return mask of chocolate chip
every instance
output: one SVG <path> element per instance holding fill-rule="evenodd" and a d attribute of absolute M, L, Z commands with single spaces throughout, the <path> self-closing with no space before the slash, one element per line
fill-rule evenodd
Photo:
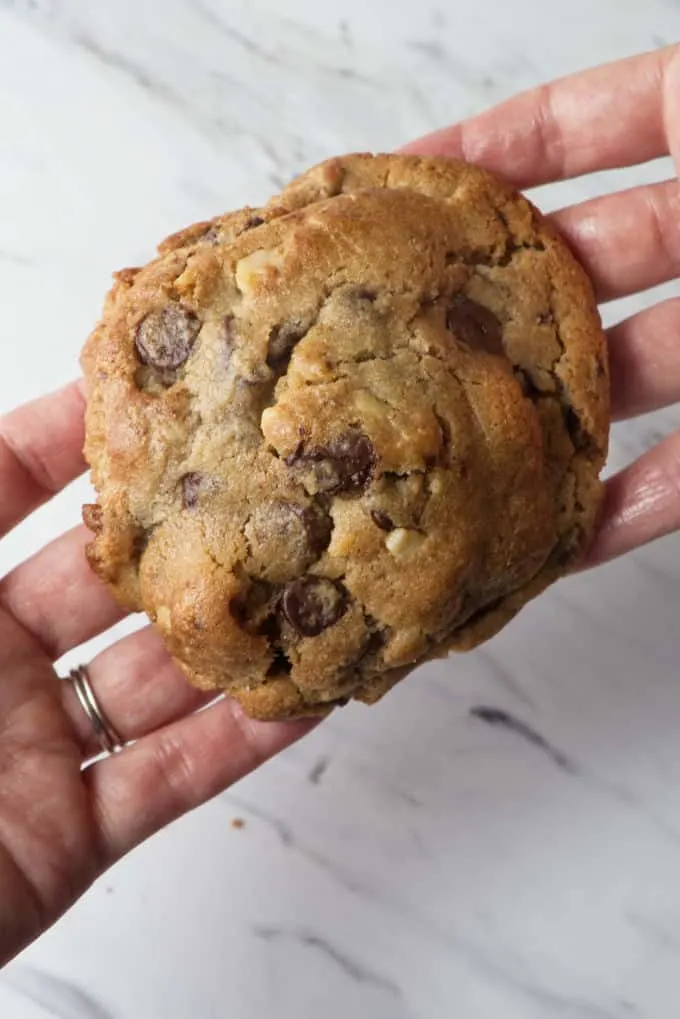
<path fill-rule="evenodd" d="M 244 225 L 243 229 L 246 231 L 257 227 L 264 224 L 265 220 L 259 216 L 253 216 L 248 219 Z"/>
<path fill-rule="evenodd" d="M 182 504 L 185 509 L 189 509 L 195 507 L 197 503 L 200 489 L 203 483 L 203 475 L 197 472 L 189 472 L 183 476 L 181 480 L 182 496 Z"/>
<path fill-rule="evenodd" d="M 293 536 L 298 537 L 302 530 L 306 542 L 307 532 L 304 518 L 308 508 L 283 500 L 263 505 L 260 521 L 262 528 L 278 540 Z"/>
<path fill-rule="evenodd" d="M 286 586 L 283 593 L 282 602 L 283 613 L 294 630 L 302 636 L 314 637 L 336 623 L 344 614 L 347 608 L 347 594 L 339 584 L 329 579 L 313 576 L 306 576 L 294 581 Z"/>
<path fill-rule="evenodd" d="M 462 295 L 457 295 L 452 306 L 447 312 L 446 321 L 447 328 L 451 331 L 458 340 L 475 349 L 481 349 L 492 354 L 504 354 L 502 339 L 502 327 L 497 317 L 486 307 Z"/>
<path fill-rule="evenodd" d="M 325 550 L 329 544 L 332 531 L 332 521 L 329 515 L 312 506 L 301 509 L 300 518 L 305 529 L 309 549 L 314 558 L 318 558 Z"/>
<path fill-rule="evenodd" d="M 285 372 L 294 347 L 303 337 L 307 331 L 309 325 L 299 320 L 283 322 L 275 327 L 270 332 L 266 362 L 269 367 L 276 371 Z"/>
<path fill-rule="evenodd" d="M 352 429 L 331 442 L 326 446 L 317 446 L 305 449 L 303 444 L 285 461 L 290 465 L 297 463 L 312 466 L 318 491 L 333 494 L 344 492 L 360 491 L 366 487 L 373 473 L 376 463 L 376 455 L 374 446 L 368 437 L 356 429 Z"/>
<path fill-rule="evenodd" d="M 394 529 L 394 523 L 387 513 L 381 510 L 371 510 L 371 516 L 377 527 L 384 531 L 389 532 Z"/>
<path fill-rule="evenodd" d="M 188 358 L 201 327 L 198 317 L 188 309 L 178 304 L 169 304 L 148 314 L 138 326 L 136 334 L 136 346 L 141 362 L 162 370 L 179 368 Z"/>
<path fill-rule="evenodd" d="M 331 517 L 316 505 L 302 505 L 284 500 L 277 500 L 254 507 L 245 526 L 245 534 L 250 551 L 249 569 L 276 583 L 285 582 L 305 571 L 323 552 L 328 546 L 332 529 Z"/>

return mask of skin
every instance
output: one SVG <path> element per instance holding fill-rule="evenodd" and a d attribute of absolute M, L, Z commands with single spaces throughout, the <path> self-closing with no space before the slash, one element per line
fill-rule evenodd
<path fill-rule="evenodd" d="M 83 771 L 80 764 L 99 749 L 70 685 L 58 681 L 52 665 L 61 655 L 116 623 L 122 613 L 88 567 L 83 554 L 88 532 L 79 526 L 46 546 L 0 581 L 0 964 L 7 961 L 49 927 L 105 869 L 156 831 L 223 790 L 308 731 L 311 723 L 259 723 L 248 720 L 234 703 L 223 699 L 197 715 L 207 696 L 189 687 L 167 656 L 155 632 L 149 627 L 119 641 L 95 657 L 88 669 L 102 707 L 123 738 L 137 743 Z M 462 157 L 497 172 L 522 189 L 603 169 L 638 164 L 670 153 L 680 168 L 680 45 L 554 82 L 518 96 L 496 108 L 413 143 L 406 151 Z M 680 186 L 677 179 L 608 195 L 556 212 L 554 219 L 589 272 L 602 303 L 680 276 Z M 0 418 L 0 538 L 86 469 L 82 456 L 84 399 L 80 381 Z M 603 519 L 585 566 L 597 565 L 680 527 L 680 433 L 672 434 L 608 482 Z M 626 419 L 680 400 L 680 298 L 642 312 L 609 330 L 615 418 Z"/>

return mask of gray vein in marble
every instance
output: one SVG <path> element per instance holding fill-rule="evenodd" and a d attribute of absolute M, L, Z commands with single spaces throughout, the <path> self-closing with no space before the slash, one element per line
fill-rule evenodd
<path fill-rule="evenodd" d="M 422 800 L 413 794 L 405 790 L 386 783 L 382 783 L 382 788 L 399 801 L 410 807 L 417 808 L 423 808 L 424 804 Z"/>
<path fill-rule="evenodd" d="M 289 826 L 253 804 L 229 793 L 229 802 L 271 826 L 284 846 L 291 848 L 326 872 L 348 892 L 364 901 L 379 902 L 391 913 L 414 928 L 420 927 L 420 936 L 436 937 L 481 979 L 489 981 L 513 994 L 546 1010 L 546 1014 L 557 1019 L 633 1019 L 640 1014 L 628 1003 L 621 1001 L 608 1008 L 597 1003 L 555 992 L 532 981 L 530 977 L 521 973 L 522 961 L 503 963 L 494 951 L 478 946 L 457 931 L 440 926 L 432 917 L 425 914 L 413 903 L 405 900 L 398 901 L 366 883 L 358 881 L 338 864 L 303 846 L 296 840 Z M 270 940 L 277 936 L 272 932 Z"/>
<path fill-rule="evenodd" d="M 360 71 L 355 67 L 344 66 L 336 66 L 334 62 L 310 59 L 313 64 L 316 70 L 326 74 L 378 87 L 383 87 L 383 85 L 370 76 Z M 323 36 L 315 29 L 311 28 L 300 21 L 284 18 L 281 23 L 289 31 L 291 35 L 304 38 L 307 44 L 307 49 L 311 43 L 313 49 L 318 48 L 319 44 L 327 45 L 327 37 Z M 311 56 L 308 48 L 307 59 Z M 341 33 L 341 42 L 344 43 L 344 39 Z M 332 47 L 337 50 L 337 46 Z"/>
<path fill-rule="evenodd" d="M 680 932 L 669 928 L 655 918 L 631 910 L 627 915 L 627 920 L 645 942 L 672 954 L 680 954 Z"/>
<path fill-rule="evenodd" d="M 448 54 L 441 41 L 434 39 L 429 40 L 410 40 L 408 43 L 409 48 L 421 54 L 437 63 L 444 63 L 448 61 Z"/>
<path fill-rule="evenodd" d="M 248 53 L 270 64 L 280 63 L 280 57 L 275 53 L 266 49 L 242 32 L 225 22 L 218 12 L 202 0 L 194 0 L 193 9 L 213 28 L 221 32 L 239 47 Z"/>
<path fill-rule="evenodd" d="M 354 41 L 350 25 L 348 21 L 342 18 L 338 23 L 338 30 L 341 41 L 346 48 L 350 50 L 354 48 Z"/>
<path fill-rule="evenodd" d="M 336 75 L 342 79 L 359 82 L 365 84 L 378 86 L 377 83 L 367 75 L 352 68 L 344 66 L 342 67 L 332 67 L 328 66 L 319 68 L 332 75 Z"/>
<path fill-rule="evenodd" d="M 290 826 L 277 817 L 253 803 L 229 792 L 224 801 L 261 821 L 273 830 L 283 847 L 293 850 L 300 856 L 306 859 L 324 871 L 335 881 L 348 892 L 360 896 L 369 894 L 367 884 L 351 875 L 333 860 L 302 844 L 296 839 Z"/>
<path fill-rule="evenodd" d="M 567 754 L 556 748 L 544 737 L 533 728 L 502 709 L 483 706 L 470 708 L 470 715 L 490 725 L 501 727 L 525 740 L 529 744 L 540 750 L 561 770 L 567 774 L 582 781 L 593 790 L 614 800 L 645 819 L 660 835 L 676 849 L 680 847 L 680 832 L 646 804 L 643 799 L 630 790 L 598 774 L 577 762 Z"/>
<path fill-rule="evenodd" d="M 330 764 L 330 758 L 326 757 L 320 757 L 314 764 L 308 773 L 307 777 L 309 782 L 314 785 L 319 785 Z"/>
<path fill-rule="evenodd" d="M 501 663 L 491 648 L 480 647 L 475 650 L 475 655 L 488 666 L 491 679 L 526 706 L 533 709 L 535 704 L 531 697 L 527 694 L 512 674 L 511 670 Z"/>
<path fill-rule="evenodd" d="M 494 707 L 484 706 L 473 706 L 469 712 L 470 716 L 492 726 L 502 728 L 518 736 L 532 746 L 543 752 L 557 767 L 571 775 L 579 775 L 580 771 L 575 762 L 563 752 L 555 747 L 535 729 L 506 710 Z"/>
<path fill-rule="evenodd" d="M 29 268 L 33 268 L 35 265 L 35 259 L 29 256 L 16 252 L 4 249 L 0 249 L 0 262 L 4 262 L 16 266 Z"/>
<path fill-rule="evenodd" d="M 248 813 L 265 824 L 273 830 L 282 846 L 289 848 L 297 845 L 291 827 L 279 818 L 248 801 L 230 791 L 225 796 L 226 802 Z"/>
<path fill-rule="evenodd" d="M 258 146 L 271 164 L 273 169 L 268 172 L 268 176 L 276 188 L 283 188 L 288 181 L 287 168 L 287 160 L 279 153 L 274 145 L 269 139 L 257 134 L 253 134 L 252 139 Z"/>
<path fill-rule="evenodd" d="M 527 978 L 516 973 L 475 946 L 456 939 L 456 950 L 465 957 L 471 969 L 484 978 L 549 1012 L 542 1012 L 551 1019 L 628 1019 L 643 1018 L 636 1007 L 629 1002 L 619 1000 L 610 1007 L 578 997 L 567 996 L 548 989 L 532 982 Z"/>
<path fill-rule="evenodd" d="M 225 21 L 220 14 L 202 0 L 194 0 L 194 8 L 212 27 L 224 34 L 227 38 L 245 52 L 270 65 L 289 66 L 293 63 L 290 53 L 278 52 L 265 47 L 244 32 Z M 344 65 L 339 67 L 331 60 L 317 61 L 307 51 L 306 59 L 317 71 L 328 75 L 374 87 L 382 87 L 379 81 L 353 67 Z M 310 42 L 315 44 L 326 41 L 320 38 L 318 32 L 310 29 L 302 23 L 283 18 L 282 23 L 297 36 L 303 35 L 309 47 Z"/>
<path fill-rule="evenodd" d="M 81 28 L 72 28 L 68 35 L 70 41 L 98 61 L 111 69 L 122 73 L 136 84 L 140 88 L 168 101 L 174 105 L 184 105 L 179 94 L 162 83 L 151 77 L 143 67 L 126 56 L 104 46 Z"/>
<path fill-rule="evenodd" d="M 321 953 L 330 960 L 348 977 L 358 983 L 367 985 L 401 999 L 402 995 L 401 989 L 395 982 L 372 970 L 334 945 L 326 938 L 312 931 L 291 929 L 277 926 L 257 925 L 252 928 L 254 936 L 268 943 L 279 940 L 289 940 Z"/>
<path fill-rule="evenodd" d="M 624 1001 L 614 1002 L 611 1008 L 582 998 L 567 996 L 540 985 L 521 972 L 523 960 L 502 962 L 494 950 L 480 947 L 459 932 L 442 926 L 430 915 L 425 914 L 412 902 L 385 896 L 383 892 L 367 883 L 358 881 L 338 864 L 303 846 L 295 839 L 289 826 L 251 803 L 229 793 L 227 801 L 271 826 L 284 846 L 293 849 L 326 872 L 348 892 L 364 901 L 372 901 L 380 904 L 402 922 L 408 923 L 418 937 L 434 937 L 445 945 L 481 980 L 491 982 L 521 1000 L 527 1001 L 545 1010 L 544 1014 L 551 1019 L 633 1019 L 641 1015 L 634 1006 Z M 277 934 L 271 933 L 270 940 L 275 938 Z M 269 927 L 259 929 L 269 931 Z"/>
<path fill-rule="evenodd" d="M 480 77 L 469 68 L 458 58 L 454 59 L 451 53 L 438 38 L 419 40 L 409 40 L 406 45 L 414 52 L 437 65 L 450 76 L 464 86 L 482 90 L 487 92 L 495 88 L 496 82 L 490 75 L 484 74 Z"/>
<path fill-rule="evenodd" d="M 425 119 L 423 130 L 425 131 L 428 126 L 434 125 L 437 121 L 429 98 L 425 90 L 415 83 L 411 83 L 408 89 L 411 99 Z"/>
<path fill-rule="evenodd" d="M 542 1016 L 552 1019 L 633 1019 L 642 1017 L 634 1005 L 622 1000 L 614 1002 L 611 1007 L 579 997 L 567 995 L 542 986 L 520 971 L 524 961 L 509 958 L 507 949 L 503 953 L 505 962 L 496 954 L 469 941 L 461 933 L 438 930 L 439 936 L 445 939 L 451 950 L 482 980 L 492 983 L 519 998 L 538 1006 L 543 1010 Z M 431 918 L 424 918 L 412 907 L 408 912 L 409 922 L 416 918 L 431 928 Z"/>
<path fill-rule="evenodd" d="M 43 16 L 52 17 L 57 9 L 57 5 L 54 0 L 0 0 L 0 6 L 20 13 L 26 12 Z"/>
<path fill-rule="evenodd" d="M 187 122 L 212 142 L 216 135 L 226 134 L 233 137 L 251 134 L 235 120 L 224 115 L 207 113 L 203 106 L 192 102 L 189 94 L 189 98 L 158 76 L 153 76 L 141 61 L 135 60 L 127 54 L 104 44 L 82 25 L 74 22 L 58 22 L 55 27 L 46 28 L 44 24 L 48 19 L 44 17 L 34 18 L 48 36 L 62 38 L 100 64 L 122 75 L 152 98 L 182 115 Z M 0 6 L 13 7 L 13 0 L 0 0 Z M 26 10 L 32 15 L 39 13 L 29 6 Z"/>
<path fill-rule="evenodd" d="M 376 768 L 375 765 L 367 767 L 357 763 L 352 770 L 365 777 L 365 781 L 370 781 L 380 792 L 384 793 L 399 802 L 413 808 L 421 808 L 425 807 L 424 801 L 412 793 L 398 786 L 394 785 L 384 773 Z"/>
<path fill-rule="evenodd" d="M 113 1013 L 108 1010 L 89 993 L 85 991 L 72 982 L 63 978 L 54 976 L 27 966 L 14 964 L 5 971 L 4 978 L 12 988 L 45 1010 L 56 1019 L 114 1019 Z"/>

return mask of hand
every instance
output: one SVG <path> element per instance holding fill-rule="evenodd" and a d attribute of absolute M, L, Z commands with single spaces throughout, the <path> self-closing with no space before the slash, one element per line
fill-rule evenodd
<path fill-rule="evenodd" d="M 232 701 L 222 700 L 199 714 L 191 713 L 207 702 L 207 696 L 191 688 L 165 653 L 159 636 L 149 627 L 124 638 L 97 656 L 87 668 L 103 710 L 123 739 L 139 742 L 81 772 L 81 764 L 100 749 L 70 683 L 60 682 L 53 669 L 54 660 L 119 620 L 121 613 L 105 589 L 89 570 L 83 552 L 88 533 L 80 527 L 64 534 L 0 581 L 0 966 L 53 923 L 108 866 L 161 827 L 216 794 L 310 729 L 309 723 L 266 724 L 249 721 Z M 0 538 L 29 513 L 83 471 L 83 398 L 78 383 L 20 409 L 0 421 Z"/>
<path fill-rule="evenodd" d="M 7 960 L 61 915 L 103 870 L 152 833 L 220 791 L 308 730 L 310 724 L 260 724 L 249 721 L 232 702 L 223 700 L 197 715 L 193 713 L 207 698 L 187 685 L 150 627 L 124 638 L 96 657 L 88 668 L 103 710 L 124 739 L 139 742 L 83 772 L 80 764 L 99 749 L 70 684 L 59 682 L 51 664 L 63 654 L 118 621 L 121 612 L 87 566 L 83 553 L 88 534 L 80 526 L 52 543 L 0 581 L 0 963 Z M 680 46 L 591 71 L 520 96 L 476 118 L 412 144 L 409 151 L 461 156 L 495 171 L 522 188 L 672 153 L 680 166 Z M 680 193 L 677 179 L 594 200 L 559 212 L 554 218 L 592 277 L 600 300 L 605 301 L 675 278 L 680 270 Z M 76 384 L 13 413 L 0 422 L 0 536 L 82 471 L 82 394 Z M 680 435 L 676 433 L 608 483 L 604 518 L 589 559 L 592 565 L 680 527 Z M 647 310 L 609 331 L 615 416 L 622 419 L 666 405 L 680 398 L 680 298 Z"/>
<path fill-rule="evenodd" d="M 498 173 L 520 190 L 605 169 L 634 165 L 671 153 L 680 172 L 680 45 L 604 66 L 544 86 L 518 96 L 477 117 L 431 135 L 406 147 L 406 152 L 460 157 Z M 561 210 L 552 217 L 592 278 L 599 301 L 604 302 L 650 288 L 680 275 L 680 186 L 678 178 L 601 197 Z M 680 434 L 676 432 L 608 482 L 601 525 L 585 565 L 594 565 L 680 528 Z M 628 418 L 680 401 L 680 298 L 654 306 L 608 330 L 612 383 L 613 411 L 616 419 Z"/>

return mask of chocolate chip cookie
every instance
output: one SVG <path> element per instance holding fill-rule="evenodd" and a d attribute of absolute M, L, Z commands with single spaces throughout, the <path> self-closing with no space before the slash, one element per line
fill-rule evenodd
<path fill-rule="evenodd" d="M 495 177 L 465 163 L 414 157 L 358 155 L 332 160 L 300 177 L 263 209 L 246 209 L 188 229 L 164 242 L 159 257 L 144 268 L 120 273 L 82 358 L 89 389 L 86 451 L 99 501 L 84 512 L 94 536 L 88 559 L 126 607 L 149 613 L 187 677 L 200 688 L 226 688 L 253 717 L 278 718 L 320 713 L 352 697 L 372 703 L 422 660 L 473 646 L 496 632 L 529 600 L 569 569 L 593 533 L 609 424 L 608 370 L 604 339 L 590 283 L 568 250 L 532 205 Z"/>

